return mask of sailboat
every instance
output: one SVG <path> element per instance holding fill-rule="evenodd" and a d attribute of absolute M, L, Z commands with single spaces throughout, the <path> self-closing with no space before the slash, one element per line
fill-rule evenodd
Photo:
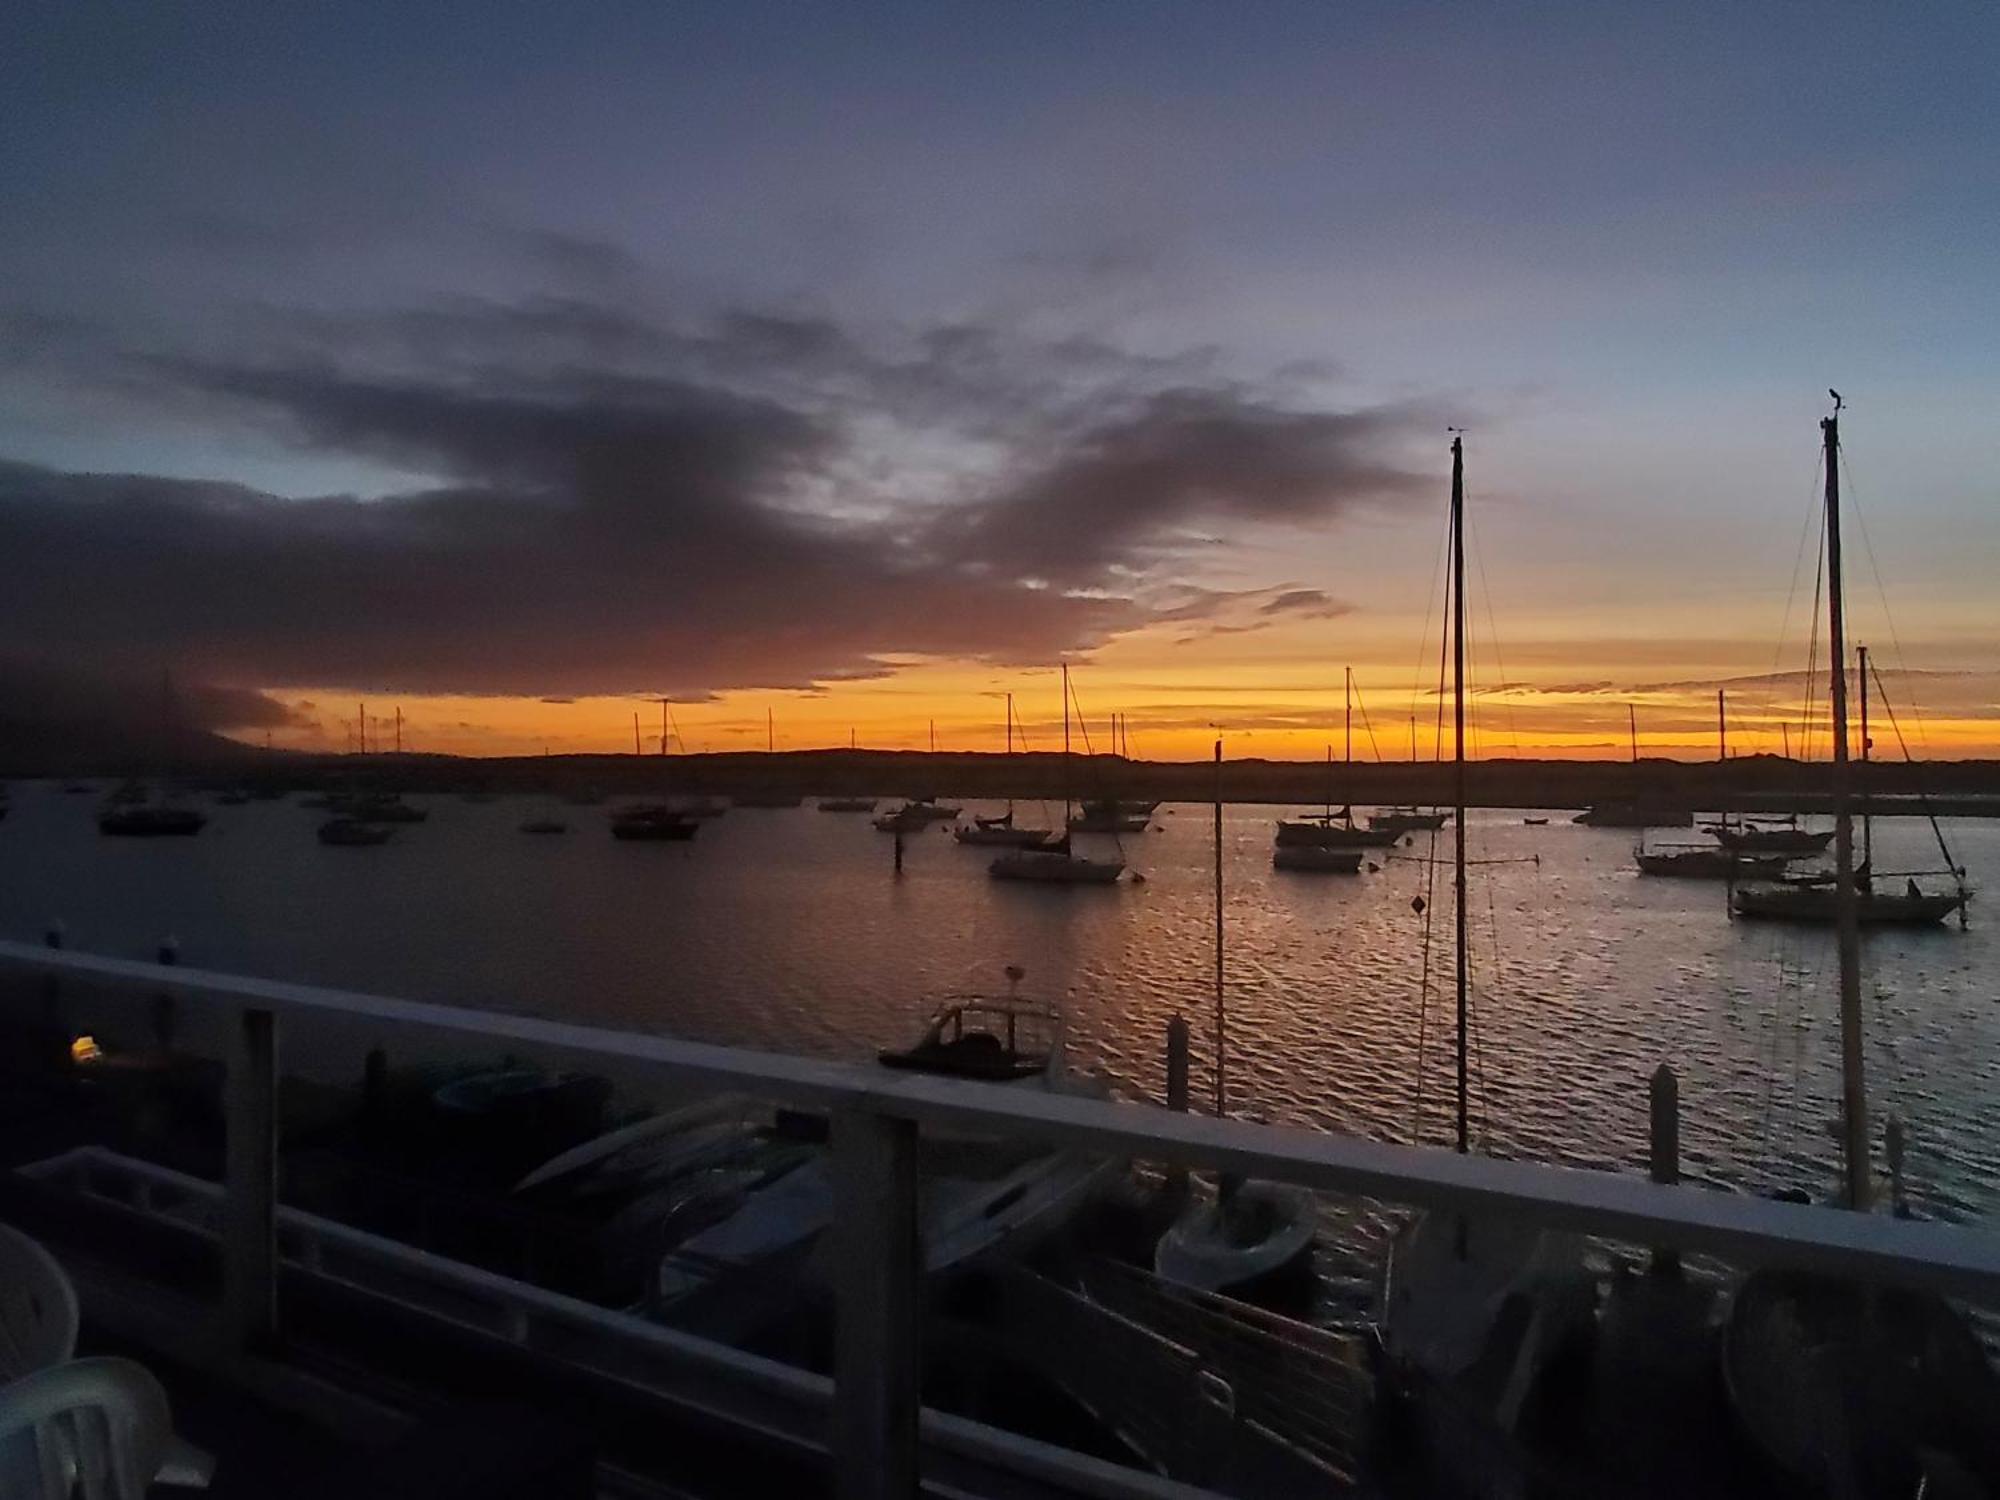
<path fill-rule="evenodd" d="M 1743 1429 L 1773 1468 L 1801 1489 L 1835 1495 L 1993 1494 L 2000 1489 L 2000 1446 L 1993 1437 L 1994 1413 L 2000 1410 L 2000 1381 L 1962 1313 L 1935 1293 L 1881 1287 L 1815 1272 L 1777 1268 L 1754 1271 L 1736 1292 L 1722 1340 L 1722 1368 L 1729 1401 Z M 1835 872 L 1831 886 L 1820 889 L 1837 929 L 1842 1055 L 1841 1142 L 1846 1209 L 1869 1212 L 1873 1191 L 1862 1028 L 1860 927 L 1873 903 L 1863 865 L 1855 866 L 1844 669 L 1831 674 Z M 1826 469 L 1829 647 L 1833 661 L 1845 664 L 1838 516 L 1838 393 L 1833 415 L 1822 420 Z M 1962 912 L 1963 887 L 1947 898 Z"/>
<path fill-rule="evenodd" d="M 1505 1370 L 1496 1418 L 1509 1427 L 1537 1377 L 1566 1338 L 1572 1318 L 1587 1315 L 1587 1303 L 1580 1300 L 1581 1250 L 1578 1240 L 1456 1210 L 1423 1212 L 1406 1223 L 1391 1244 L 1383 1297 L 1383 1344 L 1395 1371 L 1413 1386 L 1442 1385 L 1460 1387 L 1476 1366 Z M 1461 836 L 1454 840 L 1456 1039 L 1456 1151 L 1470 1152 L 1467 849 L 1463 835 L 1466 798 L 1465 719 L 1464 495 L 1462 435 L 1453 434 L 1450 520 L 1452 649 L 1454 715 L 1453 810 Z"/>
<path fill-rule="evenodd" d="M 956 827 L 953 831 L 955 840 L 964 845 L 1033 848 L 1052 844 L 1057 837 L 1052 830 L 1016 826 L 1014 800 L 1009 796 L 1005 814 L 992 818 L 976 817 L 971 825 Z M 1006 695 L 1006 754 L 1011 762 L 1013 752 L 1013 694 Z"/>
<path fill-rule="evenodd" d="M 1677 878 L 1738 880 L 1781 877 L 1793 854 L 1785 850 L 1740 848 L 1726 837 L 1744 830 L 1728 822 L 1726 812 L 1722 823 L 1706 827 L 1719 841 L 1711 845 L 1670 845 L 1647 847 L 1643 831 L 1634 851 L 1635 862 L 1641 874 Z M 1722 689 L 1717 691 L 1718 767 L 1726 761 L 1726 707 Z"/>
<path fill-rule="evenodd" d="M 1065 831 L 1062 836 L 1032 848 L 1012 850 L 997 857 L 988 868 L 994 879 L 1061 884 L 1113 884 L 1126 869 L 1123 860 L 1095 859 L 1073 853 L 1069 831 L 1071 806 L 1065 785 Z M 1064 764 L 1066 784 L 1072 766 L 1070 740 L 1070 697 L 1068 664 L 1061 667 L 1064 704 Z"/>
<path fill-rule="evenodd" d="M 1273 867 L 1293 869 L 1330 869 L 1345 872 L 1359 869 L 1359 859 L 1318 862 L 1290 851 L 1309 849 L 1352 851 L 1365 847 L 1392 847 L 1402 835 L 1401 828 L 1357 826 L 1350 805 L 1342 807 L 1337 814 L 1332 803 L 1333 778 L 1330 746 L 1327 757 L 1327 801 L 1323 811 L 1277 822 Z M 1345 669 L 1345 696 L 1344 759 L 1351 782 L 1353 694 L 1352 669 Z"/>
<path fill-rule="evenodd" d="M 1237 1178 L 1225 1173 L 1213 1195 L 1196 1194 L 1155 1246 L 1154 1271 L 1163 1279 L 1203 1291 L 1247 1295 L 1309 1276 L 1317 1225 L 1317 1204 L 1310 1190 L 1290 1184 Z M 1226 1116 L 1226 1029 L 1224 1023 L 1223 859 L 1222 855 L 1221 740 L 1215 744 L 1216 786 L 1214 804 L 1214 916 L 1215 938 L 1214 993 L 1216 1039 L 1215 1113 L 1218 1120 Z"/>
<path fill-rule="evenodd" d="M 1836 855 L 1833 875 L 1740 887 L 1732 893 L 1731 908 L 1736 916 L 1835 925 L 1844 932 L 1851 925 L 1929 925 L 1958 913 L 1962 924 L 1970 893 L 1947 849 L 1946 866 L 1954 887 L 1948 891 L 1930 891 L 1919 885 L 1915 874 L 1906 875 L 1903 889 L 1877 890 L 1871 858 L 1854 863 L 1848 736 L 1844 609 L 1838 473 L 1839 459 L 1838 413 L 1842 406 L 1836 395 L 1834 415 L 1824 419 L 1824 522 L 1829 620 L 1830 687 L 1836 824 L 1833 839 Z M 1872 803 L 1864 806 L 1864 839 L 1872 852 Z"/>

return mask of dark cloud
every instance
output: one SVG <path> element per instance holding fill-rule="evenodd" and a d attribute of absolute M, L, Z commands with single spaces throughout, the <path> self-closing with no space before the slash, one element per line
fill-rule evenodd
<path fill-rule="evenodd" d="M 550 696 L 808 685 L 875 675 L 910 655 L 1043 663 L 1155 620 L 1205 620 L 1231 630 L 1338 614 L 1344 607 L 1318 589 L 1212 590 L 1185 584 L 1188 561 L 1224 531 L 1310 524 L 1409 494 L 1415 483 L 1387 457 L 1411 425 L 1406 412 L 1303 412 L 1250 382 L 1184 383 L 1210 356 L 1142 358 L 1083 341 L 1035 347 L 978 325 L 949 325 L 872 343 L 817 315 L 740 311 L 694 326 L 573 297 L 502 305 L 468 302 L 389 315 L 290 317 L 258 331 L 254 348 L 114 356 L 85 331 L 37 329 L 71 368 L 94 361 L 125 398 L 222 431 L 247 425 L 289 445 L 429 479 L 385 498 L 285 499 L 238 485 L 0 465 L 0 626 L 58 661 L 140 657 L 218 682 Z"/>

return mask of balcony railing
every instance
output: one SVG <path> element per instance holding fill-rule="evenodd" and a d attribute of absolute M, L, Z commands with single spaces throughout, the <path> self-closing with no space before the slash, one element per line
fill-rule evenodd
<path fill-rule="evenodd" d="M 922 1426 L 933 1433 L 952 1421 L 921 1412 L 918 1376 L 920 1282 L 917 1145 L 921 1131 L 946 1128 L 1194 1170 L 1233 1172 L 1418 1207 L 1505 1216 L 1538 1226 L 1755 1263 L 1779 1263 L 1983 1300 L 2000 1292 L 2000 1239 L 1975 1229 L 1778 1202 L 1600 1172 L 1479 1157 L 1092 1099 L 692 1042 L 531 1017 L 416 1002 L 0 942 L 0 963 L 28 971 L 142 991 L 213 1011 L 226 1022 L 226 1173 L 222 1198 L 225 1314 L 231 1339 L 246 1351 L 272 1345 L 277 1334 L 280 1228 L 276 1095 L 281 1028 L 331 1021 L 415 1029 L 646 1072 L 694 1090 L 731 1090 L 829 1115 L 835 1195 L 832 1286 L 835 1312 L 831 1445 L 842 1496 L 905 1496 L 915 1492 Z M 1075 1455 L 1071 1488 L 1102 1494 L 1162 1493 L 1176 1488 Z M 1066 1464 L 1043 1445 L 1022 1444 L 1024 1473 Z"/>

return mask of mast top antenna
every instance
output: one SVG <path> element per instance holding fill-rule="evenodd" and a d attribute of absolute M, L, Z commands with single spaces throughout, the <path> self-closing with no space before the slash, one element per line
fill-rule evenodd
<path fill-rule="evenodd" d="M 1844 407 L 1844 403 L 1843 399 L 1838 391 L 1829 387 L 1829 395 L 1833 399 L 1835 412 L 1837 413 Z"/>

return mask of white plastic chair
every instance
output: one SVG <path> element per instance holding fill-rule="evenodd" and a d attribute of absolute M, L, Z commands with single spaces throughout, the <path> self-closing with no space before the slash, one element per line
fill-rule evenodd
<path fill-rule="evenodd" d="M 0 1223 L 0 1385 L 72 1358 L 80 1322 L 75 1290 L 59 1263 L 34 1238 Z"/>
<path fill-rule="evenodd" d="M 142 1500 L 173 1439 L 167 1396 L 157 1380 L 138 1363 L 115 1357 L 96 1357 L 67 1362 L 24 1377 L 0 1389 L 0 1454 L 11 1459 L 10 1471 L 0 1476 L 10 1500 L 72 1500 Z"/>

